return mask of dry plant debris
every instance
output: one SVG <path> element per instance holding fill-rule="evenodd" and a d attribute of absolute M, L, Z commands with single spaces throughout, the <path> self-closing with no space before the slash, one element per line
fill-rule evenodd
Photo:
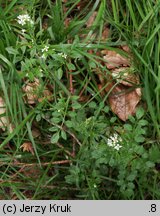
<path fill-rule="evenodd" d="M 105 65 L 110 72 L 110 75 L 107 75 L 107 76 L 103 74 L 98 72 L 97 74 L 99 78 L 100 84 L 97 84 L 99 89 L 101 90 L 107 83 L 107 87 L 105 89 L 106 92 L 109 92 L 113 87 L 113 89 L 110 94 L 108 99 L 111 109 L 121 120 L 125 121 L 128 119 L 129 115 L 134 115 L 136 111 L 136 108 L 138 104 L 141 99 L 141 88 L 139 87 L 140 83 L 139 76 L 135 73 L 132 72 L 132 55 L 128 46 L 124 45 L 118 50 L 126 53 L 126 56 L 125 56 L 114 50 L 107 50 L 107 49 L 100 51 L 102 52 L 97 54 L 103 56 L 104 62 Z M 96 10 L 90 17 L 87 22 L 86 24 L 87 28 L 89 28 L 93 25 L 97 15 L 97 14 Z M 109 29 L 106 25 L 103 30 L 102 35 L 101 41 L 106 41 L 109 37 L 110 31 Z M 104 96 L 105 92 L 101 91 L 101 95 Z"/>
<path fill-rule="evenodd" d="M 121 120 L 126 121 L 130 115 L 134 115 L 136 111 L 136 108 L 138 104 L 141 99 L 141 88 L 139 87 L 140 83 L 139 76 L 135 73 L 133 73 L 131 65 L 131 58 L 129 52 L 130 52 L 128 46 L 125 46 L 121 48 L 128 53 L 128 58 L 124 57 L 115 51 L 105 50 L 101 52 L 105 61 L 105 64 L 111 75 L 108 75 L 107 79 L 109 82 L 109 84 L 105 90 L 108 92 L 113 86 L 113 90 L 109 96 L 109 102 L 111 109 Z M 103 85 L 105 84 L 103 78 Z"/>
<path fill-rule="evenodd" d="M 31 105 L 41 101 L 47 98 L 50 102 L 53 98 L 52 99 L 52 94 L 50 90 L 46 87 L 45 88 L 41 86 L 40 81 L 39 79 L 35 78 L 33 82 L 27 81 L 29 82 L 25 82 L 25 85 L 23 87 L 23 92 L 25 93 L 25 97 L 24 98 L 25 102 Z"/>
<path fill-rule="evenodd" d="M 22 148 L 23 152 L 28 151 L 26 152 L 31 152 L 32 155 L 34 155 L 34 150 L 31 142 L 24 142 L 21 146 L 20 148 Z"/>
<path fill-rule="evenodd" d="M 7 128 L 10 134 L 11 133 L 13 132 L 13 126 L 10 122 L 7 116 L 6 115 L 6 105 L 2 97 L 0 97 L 0 117 L 1 115 L 0 120 L 0 130 L 1 128 L 4 132 L 6 129 Z"/>
<path fill-rule="evenodd" d="M 129 59 L 124 57 L 115 51 L 109 50 L 103 50 L 102 52 L 104 60 L 106 61 L 105 64 L 108 69 L 112 69 L 122 66 L 127 67 L 125 66 L 130 66 L 130 61 Z"/>
<path fill-rule="evenodd" d="M 113 112 L 122 120 L 125 121 L 128 119 L 129 115 L 134 115 L 136 110 L 136 107 L 139 102 L 141 98 L 141 92 L 137 92 L 139 93 L 138 95 L 136 90 L 132 90 L 130 91 L 123 86 L 119 85 L 117 86 L 116 86 L 112 92 L 112 93 L 109 97 L 109 103 Z"/>

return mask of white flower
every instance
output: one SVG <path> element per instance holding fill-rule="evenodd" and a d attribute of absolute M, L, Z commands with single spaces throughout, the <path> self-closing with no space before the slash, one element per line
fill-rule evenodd
<path fill-rule="evenodd" d="M 33 20 L 31 20 L 29 21 L 31 25 L 35 25 L 34 24 Z"/>
<path fill-rule="evenodd" d="M 114 146 L 114 149 L 119 150 L 122 146 L 118 144 Z"/>
<path fill-rule="evenodd" d="M 66 59 L 67 57 L 68 56 L 64 53 L 58 53 L 58 55 Z"/>
<path fill-rule="evenodd" d="M 42 54 L 41 59 L 46 59 L 46 55 L 44 54 Z"/>
<path fill-rule="evenodd" d="M 42 50 L 42 52 L 47 52 L 49 48 L 49 46 L 45 45 L 45 46 Z"/>
<path fill-rule="evenodd" d="M 25 15 L 20 15 L 16 18 L 19 19 L 17 21 L 19 24 L 23 26 L 24 25 L 28 23 L 33 24 L 34 24 L 29 15 L 27 14 L 23 14 Z"/>
<path fill-rule="evenodd" d="M 65 53 L 61 56 L 66 59 L 67 57 L 67 55 Z"/>
<path fill-rule="evenodd" d="M 39 76 L 42 77 L 43 77 L 43 71 L 40 67 L 39 69 Z"/>
<path fill-rule="evenodd" d="M 118 143 L 123 141 L 122 140 L 121 137 L 117 136 L 119 135 L 115 133 L 113 135 L 109 137 L 107 141 L 107 145 L 114 148 L 115 150 L 119 150 L 122 146 Z"/>
<path fill-rule="evenodd" d="M 107 142 L 108 146 L 113 147 L 113 144 L 111 139 L 108 139 L 108 144 Z"/>
<path fill-rule="evenodd" d="M 27 31 L 24 29 L 21 30 L 22 34 L 23 34 Z"/>

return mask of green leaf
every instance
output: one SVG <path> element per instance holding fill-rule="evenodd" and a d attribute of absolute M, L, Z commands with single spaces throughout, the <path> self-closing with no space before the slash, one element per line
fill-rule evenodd
<path fill-rule="evenodd" d="M 76 59 L 81 59 L 83 56 L 81 54 L 74 50 L 72 50 L 70 54 L 70 57 Z"/>
<path fill-rule="evenodd" d="M 36 120 L 38 123 L 41 119 L 41 114 L 37 114 L 36 119 Z"/>
<path fill-rule="evenodd" d="M 117 117 L 112 117 L 110 120 L 111 123 L 115 123 L 117 119 Z"/>
<path fill-rule="evenodd" d="M 131 123 L 135 123 L 135 118 L 134 117 L 130 115 L 128 118 L 129 119 Z"/>
<path fill-rule="evenodd" d="M 72 108 L 75 109 L 80 109 L 81 108 L 81 104 L 77 102 L 75 102 L 72 104 Z"/>
<path fill-rule="evenodd" d="M 103 109 L 104 112 L 107 113 L 108 113 L 110 109 L 109 106 L 105 106 Z"/>
<path fill-rule="evenodd" d="M 19 53 L 17 50 L 12 47 L 6 47 L 7 52 L 10 54 L 11 54 L 15 55 Z"/>
<path fill-rule="evenodd" d="M 94 61 L 90 61 L 88 62 L 91 69 L 92 68 L 96 68 L 97 67 L 95 62 Z"/>
<path fill-rule="evenodd" d="M 59 132 L 55 133 L 51 138 L 51 143 L 57 143 L 59 139 Z"/>
<path fill-rule="evenodd" d="M 65 140 L 67 140 L 67 136 L 65 131 L 63 130 L 62 129 L 61 134 L 62 138 Z"/>
<path fill-rule="evenodd" d="M 137 142 L 141 143 L 145 141 L 145 139 L 142 135 L 139 135 L 135 136 L 134 140 Z"/>
<path fill-rule="evenodd" d="M 142 154 L 142 158 L 147 159 L 148 157 L 148 152 L 144 152 L 146 153 Z"/>
<path fill-rule="evenodd" d="M 62 68 L 59 68 L 57 71 L 57 78 L 60 80 L 61 79 L 63 75 L 63 71 Z"/>
<path fill-rule="evenodd" d="M 138 146 L 135 146 L 134 150 L 137 154 L 142 155 L 146 152 L 145 151 L 144 147 L 139 145 L 140 146 L 136 145 Z"/>
<path fill-rule="evenodd" d="M 143 119 L 142 119 L 137 123 L 141 126 L 145 126 L 148 125 L 148 121 Z"/>
<path fill-rule="evenodd" d="M 150 168 L 154 167 L 155 165 L 153 162 L 149 161 L 147 161 L 146 164 L 147 167 Z"/>
<path fill-rule="evenodd" d="M 131 173 L 131 174 L 127 176 L 127 180 L 129 181 L 133 181 L 136 177 L 137 176 L 133 173 Z"/>
<path fill-rule="evenodd" d="M 48 131 L 55 132 L 59 129 L 55 126 L 48 129 L 50 130 Z"/>
<path fill-rule="evenodd" d="M 160 147 L 159 149 L 158 145 L 152 145 L 152 146 L 149 150 L 149 159 L 152 161 L 156 162 L 160 160 Z"/>
<path fill-rule="evenodd" d="M 109 164 L 112 168 L 116 163 L 116 162 L 112 157 L 109 162 Z"/>
<path fill-rule="evenodd" d="M 65 125 L 69 128 L 73 127 L 73 125 L 72 121 L 67 120 L 66 122 L 65 120 Z"/>
<path fill-rule="evenodd" d="M 135 187 L 135 186 L 132 182 L 128 182 L 128 185 L 127 185 L 129 189 L 134 189 Z"/>
<path fill-rule="evenodd" d="M 94 109 L 94 108 L 98 107 L 97 106 L 96 102 L 93 101 L 88 104 L 89 107 Z"/>
<path fill-rule="evenodd" d="M 76 95 L 72 95 L 71 98 L 72 101 L 77 101 L 79 98 L 80 97 Z"/>
<path fill-rule="evenodd" d="M 141 107 L 139 107 L 136 112 L 136 117 L 137 119 L 141 119 L 144 115 L 144 109 Z"/>
<path fill-rule="evenodd" d="M 125 189 L 125 197 L 126 195 L 129 199 L 132 195 L 133 197 L 134 191 L 134 190 L 130 188 L 129 187 L 126 191 Z"/>
<path fill-rule="evenodd" d="M 124 127 L 124 129 L 128 131 L 132 131 L 133 130 L 132 125 L 128 124 L 125 124 Z"/>
<path fill-rule="evenodd" d="M 69 70 L 75 70 L 76 68 L 74 64 L 70 63 L 68 63 L 67 66 Z"/>
<path fill-rule="evenodd" d="M 72 118 L 76 117 L 77 113 L 73 111 L 69 111 L 68 113 L 68 117 L 69 116 Z"/>
<path fill-rule="evenodd" d="M 52 117 L 54 118 L 51 118 L 51 122 L 55 123 L 56 124 L 62 121 L 61 120 L 61 119 L 56 117 Z"/>

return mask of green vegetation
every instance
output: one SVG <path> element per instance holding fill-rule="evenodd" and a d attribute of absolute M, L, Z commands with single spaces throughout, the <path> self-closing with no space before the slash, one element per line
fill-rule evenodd
<path fill-rule="evenodd" d="M 5 101 L 0 103 L 0 199 L 160 199 L 160 149 L 159 145 L 160 137 L 160 27 L 160 0 L 143 0 L 139 1 L 123 0 L 83 0 L 70 0 L 66 1 L 56 0 L 0 0 L 0 96 Z M 109 88 L 110 82 L 106 82 L 99 88 L 101 77 L 110 76 L 111 72 L 107 69 L 101 50 L 108 50 L 115 51 L 123 56 L 129 56 L 120 48 L 125 45 L 129 47 L 132 54 L 132 66 L 140 78 L 139 86 L 142 90 L 142 97 L 135 114 L 129 117 L 127 121 L 121 121 L 110 108 L 108 98 L 113 89 L 113 85 L 109 91 L 104 93 L 104 89 Z M 87 21 L 93 17 L 96 10 L 96 16 L 90 26 Z M 103 38 L 104 29 L 109 29 L 109 35 Z M 28 89 L 33 92 L 28 94 Z"/>

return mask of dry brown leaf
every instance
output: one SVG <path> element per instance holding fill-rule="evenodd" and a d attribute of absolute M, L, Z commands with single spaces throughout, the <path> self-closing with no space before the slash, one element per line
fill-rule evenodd
<path fill-rule="evenodd" d="M 129 54 L 128 58 L 124 57 L 115 51 L 109 50 L 102 50 L 101 53 L 106 61 L 105 63 L 106 67 L 110 70 L 111 73 L 106 75 L 106 77 L 103 77 L 100 73 L 98 74 L 100 83 L 104 86 L 105 86 L 107 82 L 107 86 L 105 89 L 106 92 L 110 92 L 112 90 L 111 94 L 109 96 L 109 102 L 111 109 L 121 120 L 125 121 L 128 119 L 129 115 L 134 115 L 136 110 L 136 107 L 139 102 L 141 98 L 141 88 L 136 88 L 135 86 L 140 84 L 139 76 L 137 74 L 133 73 L 133 71 L 130 65 L 131 63 L 131 54 L 128 46 L 122 46 L 122 50 Z M 115 83 L 116 80 L 117 84 L 114 88 Z"/>
<path fill-rule="evenodd" d="M 43 92 L 43 97 L 39 98 L 38 97 L 38 102 L 42 102 L 46 97 L 49 101 L 53 101 L 51 100 L 53 99 L 51 91 L 48 89 L 44 89 Z"/>
<path fill-rule="evenodd" d="M 40 131 L 36 128 L 33 128 L 32 130 L 32 134 L 34 138 L 36 138 L 40 136 L 41 135 Z"/>
<path fill-rule="evenodd" d="M 112 93 L 109 97 L 109 103 L 112 110 L 121 120 L 125 121 L 128 119 L 129 115 L 134 115 L 136 110 L 136 107 L 139 102 L 141 98 L 141 93 L 140 91 L 138 95 L 136 89 L 129 92 L 129 89 L 126 89 L 126 87 L 122 85 L 117 85 L 119 86 L 116 86 L 112 92 Z"/>
<path fill-rule="evenodd" d="M 13 131 L 13 126 L 10 122 L 7 116 L 6 115 L 1 117 L 0 118 L 0 127 L 4 132 L 6 129 L 6 127 L 11 134 Z M 6 105 L 2 97 L 0 97 L 0 115 L 4 115 L 6 112 Z"/>
<path fill-rule="evenodd" d="M 119 67 L 121 68 L 116 68 L 113 70 L 112 71 L 112 77 L 114 78 L 120 83 L 126 86 L 131 86 L 136 85 L 140 83 L 139 78 L 139 76 L 131 71 L 130 67 Z"/>
<path fill-rule="evenodd" d="M 43 18 L 42 28 L 45 30 L 47 30 L 49 26 L 49 19 L 47 18 Z"/>
<path fill-rule="evenodd" d="M 105 27 L 102 33 L 102 38 L 101 39 L 102 41 L 106 41 L 107 39 L 108 37 L 109 39 L 110 29 L 107 27 Z"/>
<path fill-rule="evenodd" d="M 36 177 L 38 180 L 40 175 L 41 176 L 42 171 L 39 166 L 35 166 L 27 167 L 28 166 L 24 167 L 23 171 L 22 172 L 23 174 L 29 178 L 35 179 L 36 181 Z"/>
<path fill-rule="evenodd" d="M 130 49 L 127 45 L 123 45 L 125 46 L 122 46 L 122 48 L 125 52 L 130 53 Z"/>
<path fill-rule="evenodd" d="M 87 27 L 91 27 L 93 24 L 95 20 L 97 15 L 97 11 L 94 11 L 87 21 L 86 24 Z"/>
<path fill-rule="evenodd" d="M 8 124 L 8 120 L 6 116 L 2 116 L 1 118 L 0 116 L 0 127 L 4 132 L 5 130 L 5 129 Z M 6 106 L 4 101 L 2 97 L 0 97 L 0 115 L 4 115 L 6 112 L 6 107 L 5 109 Z"/>
<path fill-rule="evenodd" d="M 45 88 L 41 94 L 40 95 L 41 89 L 41 85 L 39 79 L 35 78 L 34 81 L 35 82 L 29 82 L 25 84 L 23 88 L 23 92 L 25 93 L 25 102 L 29 104 L 35 104 L 37 101 L 40 102 L 46 98 L 50 101 L 52 100 L 52 94 L 49 89 Z"/>
<path fill-rule="evenodd" d="M 24 149 L 23 150 L 23 152 L 28 151 L 26 152 L 31 152 L 32 155 L 34 155 L 34 150 L 31 142 L 24 142 L 21 146 L 20 148 Z"/>
<path fill-rule="evenodd" d="M 130 66 L 130 59 L 128 58 L 126 58 L 114 51 L 108 50 L 104 50 L 101 52 L 103 55 L 103 57 L 106 62 L 105 63 L 105 64 L 108 69 L 113 69 L 118 67 L 123 66 L 125 67 Z"/>
<path fill-rule="evenodd" d="M 37 93 L 38 87 L 40 84 L 38 79 L 34 79 L 36 80 L 33 82 L 29 82 L 26 84 L 25 85 L 23 88 L 23 90 L 26 94 L 26 97 L 25 102 L 27 102 L 29 104 L 35 104 L 38 99 L 38 97 L 36 93 Z"/>

